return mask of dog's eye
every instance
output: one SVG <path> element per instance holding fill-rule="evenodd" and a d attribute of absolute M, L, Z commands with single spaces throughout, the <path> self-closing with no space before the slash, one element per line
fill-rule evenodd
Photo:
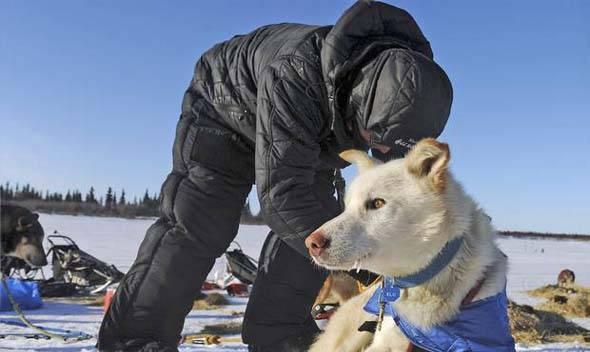
<path fill-rule="evenodd" d="M 367 209 L 372 209 L 370 210 L 382 208 L 386 203 L 384 199 L 378 198 L 374 198 L 376 199 L 369 200 L 367 203 Z"/>

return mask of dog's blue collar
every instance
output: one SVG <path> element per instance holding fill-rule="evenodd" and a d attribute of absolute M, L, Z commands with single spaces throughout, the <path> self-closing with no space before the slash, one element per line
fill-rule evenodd
<path fill-rule="evenodd" d="M 378 311 L 378 318 L 375 330 L 380 331 L 386 309 L 391 303 L 395 301 L 400 297 L 401 289 L 413 287 L 417 286 L 431 279 L 443 270 L 453 259 L 463 243 L 463 237 L 461 236 L 447 242 L 440 252 L 436 255 L 426 267 L 413 274 L 399 277 L 390 277 L 384 276 L 381 283 L 381 288 L 376 290 L 374 295 L 378 297 L 379 310 Z"/>
<path fill-rule="evenodd" d="M 453 259 L 463 243 L 463 236 L 460 236 L 446 243 L 442 250 L 437 255 L 426 267 L 413 274 L 394 278 L 384 277 L 384 291 L 387 291 L 387 287 L 406 288 L 415 287 L 431 279 L 443 270 Z"/>

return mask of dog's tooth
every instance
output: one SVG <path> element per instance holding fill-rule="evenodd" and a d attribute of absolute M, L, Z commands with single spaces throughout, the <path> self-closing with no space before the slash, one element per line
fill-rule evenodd
<path fill-rule="evenodd" d="M 361 269 L 360 267 L 361 265 L 360 259 L 359 261 L 358 259 L 355 261 L 355 265 L 354 266 L 356 270 L 356 273 L 359 273 Z"/>

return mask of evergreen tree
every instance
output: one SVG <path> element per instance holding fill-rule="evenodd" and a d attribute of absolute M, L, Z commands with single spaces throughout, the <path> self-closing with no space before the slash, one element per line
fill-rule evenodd
<path fill-rule="evenodd" d="M 10 185 L 9 182 L 6 182 L 4 186 L 0 186 L 0 191 L 1 189 L 0 195 L 0 199 L 7 201 L 12 199 L 12 190 Z"/>
<path fill-rule="evenodd" d="M 122 206 L 126 205 L 125 192 L 123 188 L 121 194 L 119 201 L 119 205 L 124 205 Z"/>
<path fill-rule="evenodd" d="M 89 193 L 87 193 L 85 201 L 87 203 L 96 203 L 95 192 L 94 188 L 92 186 L 89 191 Z"/>
<path fill-rule="evenodd" d="M 72 195 L 72 201 L 77 203 L 81 203 L 82 201 L 82 197 L 81 193 L 77 190 L 75 190 Z"/>
<path fill-rule="evenodd" d="M 104 205 L 106 209 L 111 209 L 113 201 L 113 195 L 112 188 L 110 187 L 108 187 L 105 200 L 105 205 Z"/>

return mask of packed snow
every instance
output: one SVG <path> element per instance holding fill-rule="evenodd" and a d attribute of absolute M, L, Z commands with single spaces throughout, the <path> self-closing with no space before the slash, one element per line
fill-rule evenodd
<path fill-rule="evenodd" d="M 554 282 L 560 270 L 568 268 L 576 272 L 576 281 L 583 285 L 590 285 L 590 242 L 577 241 L 543 240 L 501 238 L 498 243 L 510 260 L 508 283 L 508 295 L 519 303 L 535 303 L 533 299 L 526 295 L 524 291 Z M 82 249 L 102 260 L 116 265 L 124 273 L 132 263 L 145 232 L 154 220 L 150 219 L 129 220 L 125 219 L 41 214 L 40 221 L 48 236 L 55 230 L 62 234 L 72 237 Z M 103 312 L 102 307 L 92 307 L 61 300 L 46 300 L 43 308 L 26 312 L 27 317 L 34 323 L 49 328 L 80 331 L 93 335 L 98 332 Z M 197 333 L 206 325 L 242 320 L 235 312 L 244 312 L 247 298 L 230 298 L 231 304 L 222 309 L 205 311 L 193 310 L 186 319 L 184 333 Z M 0 351 L 95 351 L 95 339 L 65 344 L 55 340 L 35 340 L 9 337 L 0 341 Z M 268 227 L 262 226 L 241 225 L 236 239 L 246 254 L 256 258 L 268 231 Z M 239 343 L 228 343 L 217 347 L 182 345 L 179 351 L 247 351 L 247 347 Z M 564 344 L 523 347 L 519 346 L 518 351 L 590 351 L 590 348 Z M 33 332 L 24 328 L 0 323 L 0 332 L 5 333 L 23 334 Z M 224 259 L 220 258 L 211 272 L 210 276 L 213 280 L 223 274 L 225 266 Z M 0 312 L 0 320 L 18 321 L 15 314 L 11 312 Z M 590 329 L 590 319 L 576 319 L 577 323 Z M 45 270 L 46 276 L 51 276 L 48 266 Z"/>

